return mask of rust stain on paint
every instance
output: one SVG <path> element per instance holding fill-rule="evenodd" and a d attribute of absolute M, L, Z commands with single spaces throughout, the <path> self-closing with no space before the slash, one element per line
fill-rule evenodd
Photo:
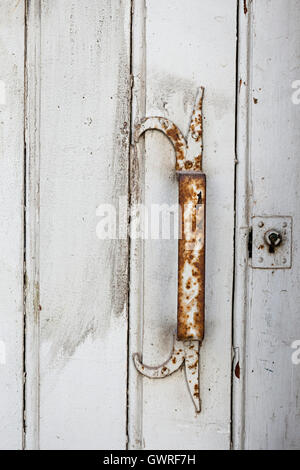
<path fill-rule="evenodd" d="M 238 361 L 235 367 L 235 375 L 239 380 L 240 378 L 240 368 L 239 361 Z"/>
<path fill-rule="evenodd" d="M 198 365 L 198 358 L 194 363 L 189 365 L 188 368 L 191 369 L 195 369 Z"/>

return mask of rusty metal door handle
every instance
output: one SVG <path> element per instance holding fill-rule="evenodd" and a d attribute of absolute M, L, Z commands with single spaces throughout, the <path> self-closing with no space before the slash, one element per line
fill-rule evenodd
<path fill-rule="evenodd" d="M 135 143 L 146 130 L 157 130 L 163 132 L 170 140 L 174 146 L 176 157 L 176 171 L 179 183 L 179 201 L 181 212 L 181 232 L 178 243 L 178 291 L 177 314 L 177 338 L 174 336 L 174 344 L 172 352 L 168 360 L 158 367 L 145 366 L 137 353 L 133 355 L 135 366 L 140 373 L 150 378 L 163 378 L 175 372 L 184 362 L 187 384 L 197 412 L 201 411 L 201 405 L 199 385 L 199 351 L 204 335 L 205 279 L 205 225 L 206 179 L 202 171 L 202 103 L 204 90 L 202 86 L 198 91 L 195 105 L 186 139 L 176 125 L 166 118 L 160 117 L 149 117 L 144 119 L 136 126 Z"/>

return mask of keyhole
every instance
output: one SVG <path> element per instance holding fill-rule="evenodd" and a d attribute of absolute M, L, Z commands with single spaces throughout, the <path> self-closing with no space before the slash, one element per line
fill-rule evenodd
<path fill-rule="evenodd" d="M 198 194 L 198 199 L 197 204 L 200 205 L 202 204 L 202 193 L 201 190 Z"/>
<path fill-rule="evenodd" d="M 269 249 L 270 254 L 275 252 L 275 248 L 277 240 L 278 240 L 278 235 L 274 232 L 269 235 L 270 244 Z"/>
<path fill-rule="evenodd" d="M 268 230 L 265 235 L 265 239 L 267 243 L 269 246 L 269 253 L 275 253 L 275 249 L 276 249 L 278 245 L 280 245 L 282 241 L 282 237 L 280 233 L 276 230 Z"/>

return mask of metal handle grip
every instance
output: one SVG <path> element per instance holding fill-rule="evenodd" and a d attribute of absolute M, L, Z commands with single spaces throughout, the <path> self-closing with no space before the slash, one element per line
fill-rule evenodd
<path fill-rule="evenodd" d="M 197 340 L 201 342 L 204 336 L 205 294 L 205 213 L 206 191 L 206 179 L 204 174 L 200 172 L 189 172 L 185 171 L 178 174 L 179 180 L 179 201 L 181 212 L 181 220 L 180 235 L 178 245 L 178 295 L 177 318 L 177 336 L 179 340 Z"/>

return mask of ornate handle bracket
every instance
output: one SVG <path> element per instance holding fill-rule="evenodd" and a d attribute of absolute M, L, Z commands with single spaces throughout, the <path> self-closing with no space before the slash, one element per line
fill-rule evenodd
<path fill-rule="evenodd" d="M 187 384 L 197 412 L 201 411 L 201 404 L 199 392 L 199 349 L 204 336 L 205 277 L 205 223 L 206 181 L 205 176 L 202 172 L 202 104 L 204 88 L 200 86 L 197 97 L 189 128 L 187 139 L 173 122 L 163 117 L 148 117 L 142 120 L 136 127 L 135 142 L 137 142 L 142 134 L 148 130 L 157 130 L 162 132 L 167 136 L 174 146 L 176 158 L 176 170 L 179 182 L 179 202 L 181 210 L 181 232 L 178 243 L 178 291 L 177 314 L 177 334 L 170 357 L 161 366 L 151 367 L 143 364 L 138 354 L 133 355 L 135 367 L 140 373 L 149 378 L 164 378 L 175 372 L 184 362 Z"/>

